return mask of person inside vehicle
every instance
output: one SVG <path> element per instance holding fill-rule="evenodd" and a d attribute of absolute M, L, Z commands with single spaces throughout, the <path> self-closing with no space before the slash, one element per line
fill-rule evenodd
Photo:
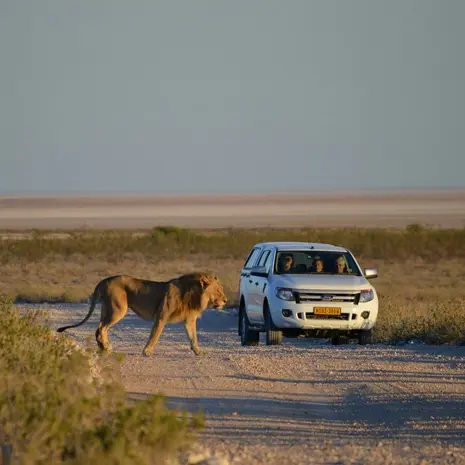
<path fill-rule="evenodd" d="M 336 267 L 337 273 L 345 273 L 347 272 L 346 268 L 346 264 L 345 260 L 343 256 L 338 256 L 336 260 Z"/>
<path fill-rule="evenodd" d="M 290 254 L 283 254 L 285 255 L 281 255 L 279 260 L 278 267 L 279 273 L 287 273 L 291 272 L 292 267 L 294 260 L 293 261 L 293 256 Z"/>
<path fill-rule="evenodd" d="M 315 268 L 315 272 L 319 273 L 323 272 L 324 264 L 323 260 L 320 258 L 316 258 L 314 264 Z"/>
<path fill-rule="evenodd" d="M 315 256 L 314 255 L 312 263 L 310 267 L 310 272 L 313 273 L 322 273 L 324 270 L 324 262 L 323 260 L 319 255 Z"/>

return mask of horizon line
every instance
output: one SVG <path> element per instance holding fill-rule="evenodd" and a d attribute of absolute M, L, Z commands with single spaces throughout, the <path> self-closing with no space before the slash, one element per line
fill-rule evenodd
<path fill-rule="evenodd" d="M 461 192 L 465 191 L 465 186 L 447 187 L 435 187 L 383 187 L 335 188 L 326 189 L 290 190 L 250 191 L 202 191 L 194 192 L 190 191 L 182 192 L 173 192 L 167 191 L 163 192 L 143 191 L 67 191 L 10 191 L 0 192 L 0 198 L 17 198 L 40 197 L 38 198 L 59 197 L 206 197 L 214 195 L 220 197 L 242 197 L 247 196 L 252 197 L 275 196 L 330 195 L 352 194 L 369 192 L 376 193 L 406 193 L 438 191 L 451 192 Z"/>

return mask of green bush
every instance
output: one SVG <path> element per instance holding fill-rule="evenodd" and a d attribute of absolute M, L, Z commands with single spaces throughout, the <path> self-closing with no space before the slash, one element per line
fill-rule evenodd
<path fill-rule="evenodd" d="M 120 465 L 129 463 L 146 464 L 160 464 L 174 453 L 189 445 L 194 440 L 196 431 L 203 425 L 203 416 L 197 415 L 192 417 L 167 409 L 163 396 L 157 395 L 131 404 L 122 386 L 104 372 L 99 376 L 91 377 L 91 360 L 85 352 L 76 348 L 65 335 L 55 335 L 43 321 L 43 313 L 29 311 L 22 315 L 9 304 L 0 302 L 0 443 L 11 443 L 18 464 L 30 465 L 53 464 L 109 464 Z"/>

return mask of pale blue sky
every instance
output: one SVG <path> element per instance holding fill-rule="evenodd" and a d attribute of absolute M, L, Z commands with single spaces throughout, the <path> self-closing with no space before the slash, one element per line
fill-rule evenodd
<path fill-rule="evenodd" d="M 55 0 L 1 0 L 0 5 L 0 192 L 212 192 L 297 190 L 339 188 L 430 187 L 465 186 L 465 0 L 162 0 Z"/>

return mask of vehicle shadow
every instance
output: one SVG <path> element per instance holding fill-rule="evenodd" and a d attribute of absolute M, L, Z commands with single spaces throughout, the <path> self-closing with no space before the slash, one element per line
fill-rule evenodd
<path fill-rule="evenodd" d="M 327 410 L 315 409 L 313 402 L 296 404 L 298 410 L 295 414 L 284 405 L 279 400 L 276 408 L 271 404 L 266 407 L 268 416 L 278 411 L 280 416 L 298 419 L 305 418 L 304 411 L 311 411 L 319 415 L 323 412 L 322 420 L 331 424 L 336 428 L 345 425 L 338 433 L 338 437 L 348 437 L 361 434 L 359 428 L 362 427 L 364 438 L 377 439 L 395 439 L 412 440 L 429 438 L 442 441 L 465 444 L 465 394 L 463 388 L 465 376 L 462 372 L 445 375 L 434 371 L 420 373 L 408 371 L 361 369 L 363 370 L 332 370 L 330 377 L 325 370 L 315 370 L 315 379 L 302 379 L 256 376 L 248 374 L 234 374 L 229 376 L 234 379 L 273 383 L 275 390 L 285 392 L 288 385 L 304 384 L 328 391 L 324 386 L 337 385 L 344 386 L 342 398 L 331 399 L 332 414 L 328 415 Z M 312 434 L 325 436 L 325 432 L 319 429 L 315 433 L 312 428 Z M 428 385 L 434 385 L 434 390 L 428 391 Z"/>
<path fill-rule="evenodd" d="M 359 443 L 383 440 L 422 441 L 429 439 L 450 444 L 465 445 L 465 396 L 458 396 L 452 399 L 416 399 L 408 404 L 387 394 L 376 400 L 359 397 L 355 400 L 351 394 L 341 401 L 334 398 L 328 405 L 328 399 L 311 396 L 295 401 L 277 399 L 233 397 L 223 395 L 218 397 L 167 397 L 167 407 L 192 413 L 203 411 L 207 416 L 207 427 L 203 435 L 207 437 L 222 440 L 237 440 L 244 444 L 269 441 L 275 445 L 294 443 L 294 444 L 327 441 L 346 441 L 355 440 Z M 128 393 L 134 399 L 141 397 L 136 393 Z"/>

